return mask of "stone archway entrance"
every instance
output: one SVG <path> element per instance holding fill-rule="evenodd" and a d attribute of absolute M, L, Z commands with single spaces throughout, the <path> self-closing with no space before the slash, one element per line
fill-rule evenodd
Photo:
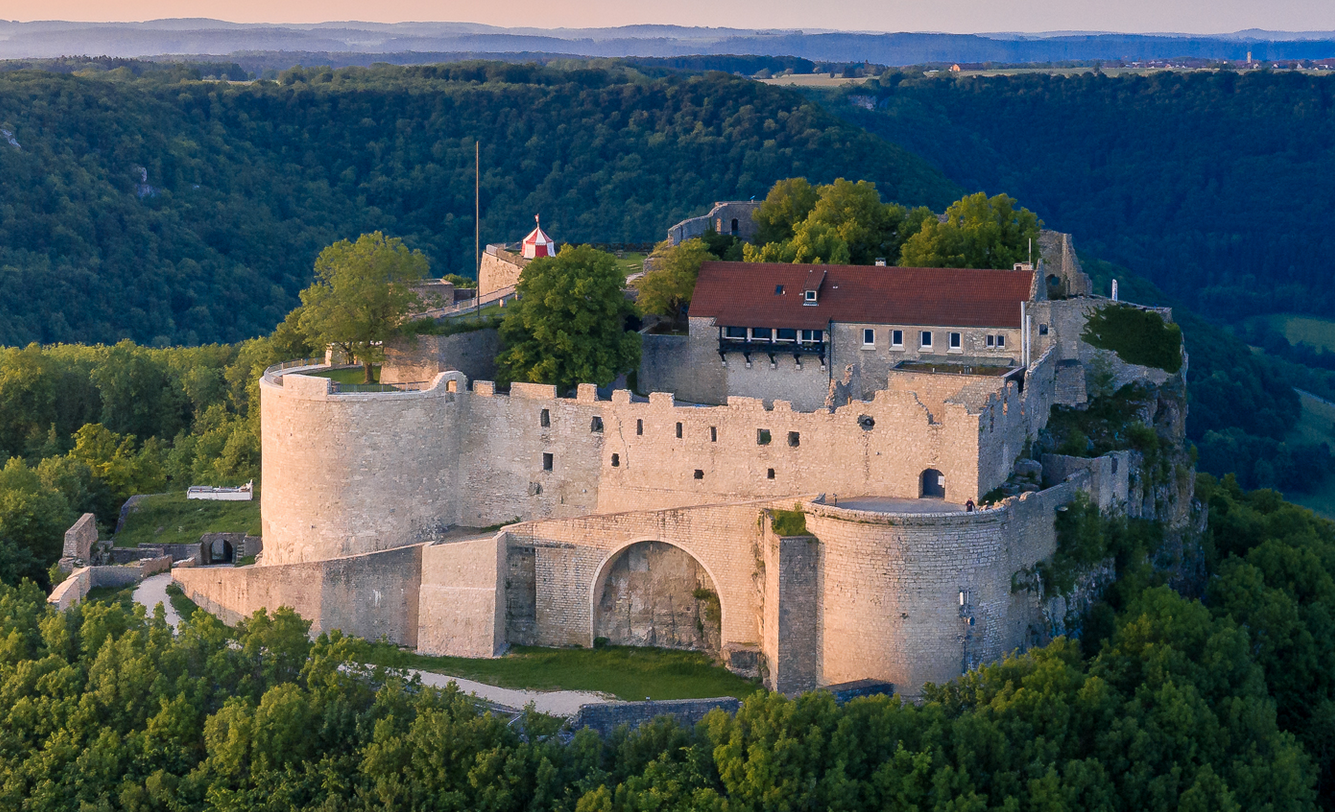
<path fill-rule="evenodd" d="M 921 484 L 920 497 L 945 499 L 945 479 L 943 474 L 937 469 L 928 468 L 921 473 Z"/>
<path fill-rule="evenodd" d="M 594 607 L 594 636 L 604 638 L 611 644 L 698 650 L 717 655 L 721 647 L 721 610 L 717 590 L 706 570 L 685 550 L 664 542 L 644 541 L 634 543 L 617 553 L 605 566 L 600 591 Z"/>

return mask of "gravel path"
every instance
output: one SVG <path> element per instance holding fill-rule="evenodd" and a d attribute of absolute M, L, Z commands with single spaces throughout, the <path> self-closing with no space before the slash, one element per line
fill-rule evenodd
<path fill-rule="evenodd" d="M 135 589 L 132 595 L 134 601 L 145 606 L 150 617 L 151 617 L 157 604 L 162 603 L 165 610 L 167 623 L 174 629 L 180 626 L 182 619 L 173 606 L 166 591 L 166 586 L 172 582 L 172 575 L 169 571 L 150 576 L 142 581 Z"/>
<path fill-rule="evenodd" d="M 520 710 L 532 701 L 537 711 L 554 716 L 569 717 L 576 713 L 580 705 L 616 701 L 614 697 L 601 693 L 578 691 L 537 691 L 501 688 L 470 680 L 425 671 L 409 670 L 421 677 L 423 684 L 443 688 L 451 681 L 456 683 L 461 691 L 473 694 L 484 700 Z"/>

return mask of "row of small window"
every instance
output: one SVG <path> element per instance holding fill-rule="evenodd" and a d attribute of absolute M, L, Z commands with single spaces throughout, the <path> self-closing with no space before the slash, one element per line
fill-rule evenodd
<path fill-rule="evenodd" d="M 614 452 L 611 456 L 611 467 L 620 467 L 620 455 Z M 704 473 L 702 469 L 694 469 L 693 478 L 697 480 L 704 480 Z M 776 479 L 776 473 L 774 467 L 767 469 L 767 479 L 771 480 Z M 544 454 L 544 465 L 546 466 L 549 462 L 548 458 L 552 455 Z M 545 467 L 545 470 L 551 470 L 550 467 Z"/>
<path fill-rule="evenodd" d="M 1002 348 L 1006 346 L 1005 334 L 986 335 L 986 347 Z M 919 331 L 919 347 L 923 349 L 929 349 L 933 347 L 933 331 Z M 890 347 L 895 348 L 902 348 L 904 344 L 904 332 L 900 330 L 890 330 Z M 948 332 L 948 348 L 952 350 L 958 350 L 962 348 L 962 335 L 958 332 Z M 875 328 L 863 328 L 863 346 L 868 347 L 874 347 L 876 343 Z"/>
<path fill-rule="evenodd" d="M 764 328 L 724 327 L 724 337 L 733 340 L 761 341 L 765 342 L 812 343 L 818 343 L 824 340 L 824 330 L 802 330 L 782 328 Z"/>
<path fill-rule="evenodd" d="M 770 429 L 757 429 L 757 445 L 769 445 L 773 439 Z M 789 447 L 800 447 L 800 433 L 796 431 L 791 431 L 786 434 Z M 676 421 L 675 428 L 675 437 L 682 440 L 684 434 L 684 424 Z M 636 434 L 642 436 L 644 432 L 644 419 L 636 419 Z M 710 434 L 710 442 L 717 442 L 717 427 L 711 426 L 709 430 Z"/>

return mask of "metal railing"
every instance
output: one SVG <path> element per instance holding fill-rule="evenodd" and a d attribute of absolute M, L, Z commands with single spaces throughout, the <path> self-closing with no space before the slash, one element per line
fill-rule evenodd
<path fill-rule="evenodd" d="M 423 391 L 431 388 L 431 381 L 419 381 L 383 384 L 379 383 L 365 384 L 331 381 L 331 393 L 374 393 Z"/>
<path fill-rule="evenodd" d="M 266 367 L 262 377 L 267 381 L 281 385 L 281 377 L 277 373 L 287 370 L 302 367 L 324 366 L 326 362 L 323 357 L 312 357 L 288 361 Z"/>
<path fill-rule="evenodd" d="M 510 285 L 491 292 L 481 297 L 468 300 L 446 307 L 429 309 L 419 314 L 420 317 L 441 318 L 463 314 L 500 302 L 503 307 L 506 301 L 513 301 L 517 296 L 516 285 Z"/>

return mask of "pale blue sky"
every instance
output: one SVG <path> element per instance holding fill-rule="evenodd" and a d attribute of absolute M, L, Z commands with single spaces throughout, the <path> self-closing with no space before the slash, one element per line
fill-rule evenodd
<path fill-rule="evenodd" d="M 391 22 L 416 20 L 477 22 L 503 26 L 568 27 L 599 27 L 643 23 L 770 28 L 820 28 L 849 30 L 981 32 L 1004 31 L 1096 30 L 1102 31 L 1220 33 L 1256 27 L 1274 30 L 1335 30 L 1335 2 L 1328 0 L 988 0 L 677 0 L 673 3 L 613 0 L 490 0 L 486 3 L 431 0 L 290 0 L 279 4 L 269 0 L 2 0 L 0 18 L 18 20 L 132 21 L 173 17 L 207 17 L 238 22 L 313 22 L 336 20 Z"/>

